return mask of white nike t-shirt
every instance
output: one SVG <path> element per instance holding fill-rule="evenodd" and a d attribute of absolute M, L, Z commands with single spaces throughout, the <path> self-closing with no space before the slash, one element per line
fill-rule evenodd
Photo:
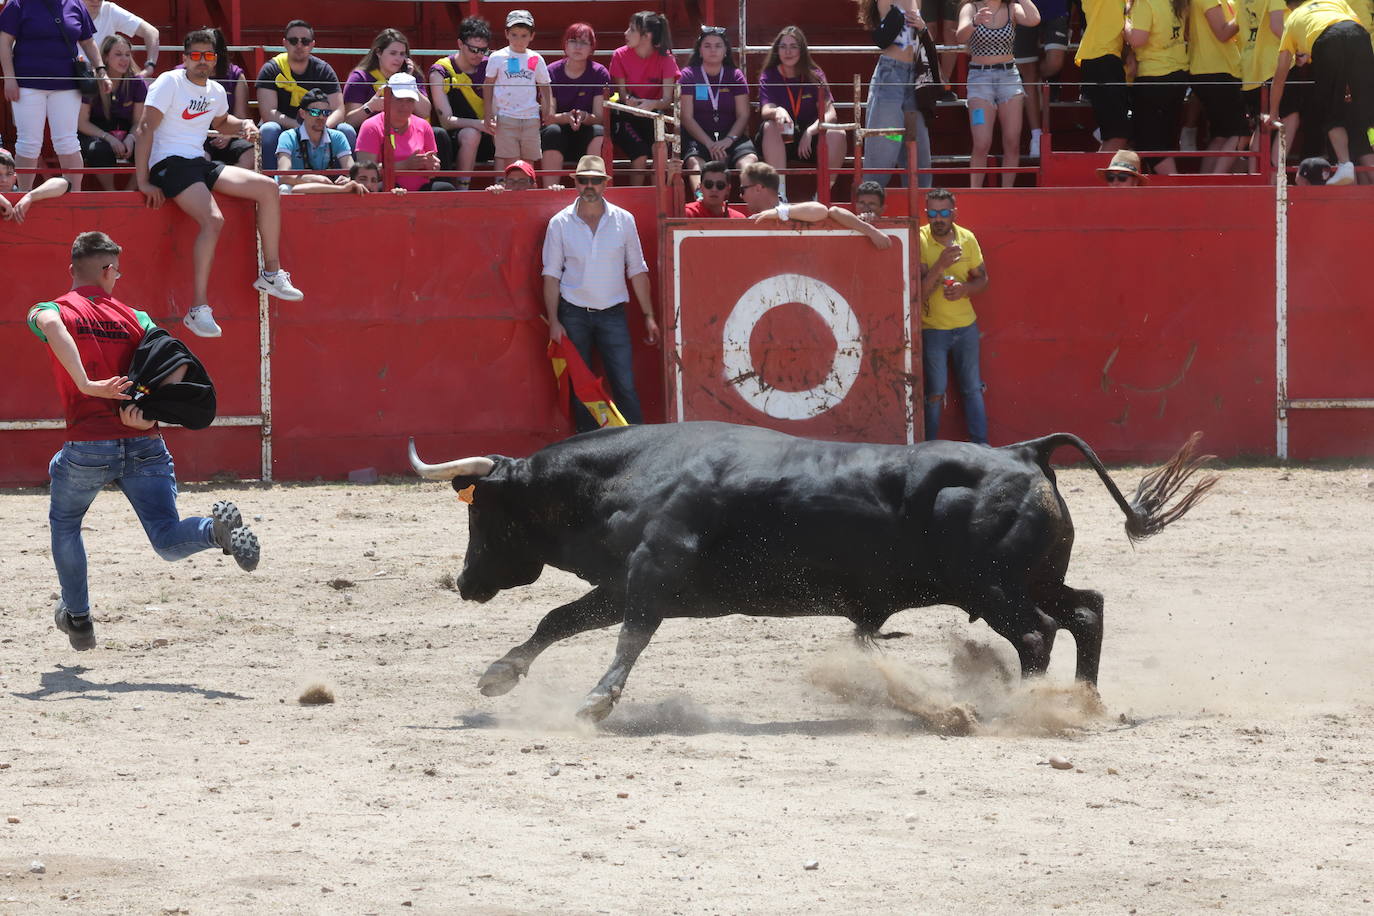
<path fill-rule="evenodd" d="M 150 168 L 167 157 L 202 158 L 204 144 L 213 120 L 228 113 L 227 93 L 213 78 L 203 86 L 198 86 L 190 81 L 185 70 L 171 70 L 157 77 L 148 90 L 145 104 L 160 111 L 164 117 L 155 132 L 149 158 Z"/>

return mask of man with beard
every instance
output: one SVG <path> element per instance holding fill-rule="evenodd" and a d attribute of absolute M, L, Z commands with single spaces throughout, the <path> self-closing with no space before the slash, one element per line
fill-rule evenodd
<path fill-rule="evenodd" d="M 552 341 L 560 341 L 566 334 L 588 366 L 594 351 L 600 353 L 613 398 L 623 416 L 630 424 L 642 423 L 642 412 L 633 380 L 632 342 L 624 306 L 628 303 L 627 275 L 644 318 L 645 344 L 656 345 L 660 334 L 654 311 L 647 268 L 633 215 L 604 199 L 607 176 L 602 158 L 583 155 L 574 174 L 578 200 L 554 215 L 549 224 L 543 248 L 544 299 Z M 599 428 L 594 418 L 574 395 L 572 402 L 577 431 L 582 432 Z"/>

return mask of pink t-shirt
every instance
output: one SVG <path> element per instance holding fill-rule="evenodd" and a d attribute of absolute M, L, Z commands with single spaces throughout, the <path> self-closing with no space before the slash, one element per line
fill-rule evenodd
<path fill-rule="evenodd" d="M 673 56 L 655 53 L 646 58 L 642 58 L 628 46 L 621 46 L 612 54 L 610 72 L 612 80 L 623 79 L 629 92 L 640 99 L 657 100 L 663 98 L 663 83 L 665 79 L 678 80 L 680 71 Z"/>
<path fill-rule="evenodd" d="M 412 115 L 407 130 L 391 134 L 395 161 L 398 163 L 414 154 L 428 151 L 437 152 L 436 142 L 432 127 L 418 116 Z M 374 155 L 379 163 L 382 159 L 383 125 L 384 114 L 380 113 L 365 120 L 358 133 L 356 150 Z M 418 190 L 431 179 L 419 174 L 405 174 L 397 176 L 397 185 L 412 191 Z"/>

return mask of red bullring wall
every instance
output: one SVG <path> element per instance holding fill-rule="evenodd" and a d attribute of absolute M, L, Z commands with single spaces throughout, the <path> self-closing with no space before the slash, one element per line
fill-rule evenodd
<path fill-rule="evenodd" d="M 960 193 L 960 220 L 979 236 L 993 283 L 978 303 L 992 440 L 997 444 L 1064 428 L 1082 435 L 1110 460 L 1154 460 L 1171 451 L 1193 429 L 1205 430 L 1207 448 L 1225 456 L 1275 453 L 1274 201 L 1272 188 L 1029 189 Z M 477 193 L 285 200 L 284 262 L 308 297 L 299 305 L 271 301 L 271 439 L 275 479 L 341 478 L 354 469 L 405 470 L 405 437 L 415 434 L 426 457 L 495 452 L 523 454 L 569 433 L 554 398 L 540 298 L 540 248 L 546 219 L 571 199 L 571 191 L 495 196 Z M 120 296 L 172 330 L 189 299 L 192 223 L 172 207 L 148 212 L 137 195 L 90 193 L 41 204 L 21 229 L 6 224 L 0 247 L 7 306 L 0 324 L 0 345 L 13 361 L 0 395 L 0 421 L 59 417 L 45 348 L 23 325 L 27 305 L 66 291 L 66 250 L 77 231 L 101 228 L 125 246 Z M 1290 209 L 1290 395 L 1297 398 L 1374 396 L 1374 370 L 1365 350 L 1374 333 L 1364 263 L 1330 239 L 1374 238 L 1374 210 L 1362 189 L 1293 188 Z M 260 406 L 258 313 L 250 210 L 230 202 L 211 287 L 224 338 L 191 341 L 217 381 L 223 415 L 257 416 Z M 167 433 L 183 479 L 261 474 L 261 430 L 251 426 Z M 1374 411 L 1293 411 L 1289 443 L 1292 457 L 1366 456 L 1374 452 Z M 61 430 L 0 430 L 0 484 L 43 482 L 48 459 L 64 438 Z M 635 214 L 660 304 L 656 210 L 650 189 L 612 189 L 612 199 Z M 663 352 L 641 345 L 636 367 L 647 419 L 663 418 Z M 905 213 L 904 194 L 898 194 L 893 209 Z"/>

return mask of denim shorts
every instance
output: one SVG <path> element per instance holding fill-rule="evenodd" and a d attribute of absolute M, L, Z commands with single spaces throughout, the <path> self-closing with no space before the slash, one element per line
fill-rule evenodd
<path fill-rule="evenodd" d="M 1014 66 L 1004 69 L 994 64 L 994 69 L 977 69 L 971 64 L 968 73 L 968 99 L 971 101 L 976 99 L 990 102 L 995 105 L 1000 105 L 1024 94 L 1022 82 L 1018 71 Z"/>

